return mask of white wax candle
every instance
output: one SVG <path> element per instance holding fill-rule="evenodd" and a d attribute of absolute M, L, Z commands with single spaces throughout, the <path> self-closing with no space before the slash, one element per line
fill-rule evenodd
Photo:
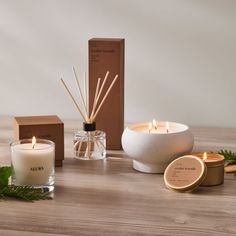
<path fill-rule="evenodd" d="M 167 134 L 182 132 L 188 128 L 184 125 L 177 123 L 173 122 L 169 122 L 168 132 L 167 133 L 166 121 L 160 121 L 158 122 L 157 123 L 157 129 L 154 129 L 156 128 L 152 126 L 151 131 L 149 128 L 149 123 L 146 123 L 136 124 L 131 127 L 132 130 L 146 133 L 153 134 Z"/>
<path fill-rule="evenodd" d="M 30 143 L 18 144 L 12 146 L 12 164 L 14 169 L 15 179 L 15 183 L 13 184 L 20 185 L 44 185 L 48 183 L 50 176 L 54 174 L 54 146 L 44 143 L 36 143 L 33 149 L 31 142 Z"/>

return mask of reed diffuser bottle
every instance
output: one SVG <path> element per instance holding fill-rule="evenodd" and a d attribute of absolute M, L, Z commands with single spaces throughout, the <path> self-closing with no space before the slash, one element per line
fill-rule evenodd
<path fill-rule="evenodd" d="M 84 93 L 83 93 L 74 67 L 73 70 L 74 74 L 78 88 L 81 100 L 82 107 L 80 107 L 62 78 L 61 80 L 64 86 L 71 98 L 84 121 L 83 124 L 83 130 L 77 131 L 75 134 L 73 141 L 74 153 L 76 159 L 87 160 L 97 160 L 102 159 L 106 157 L 106 134 L 102 131 L 96 130 L 96 125 L 95 120 L 100 110 L 109 94 L 117 79 L 118 75 L 115 76 L 112 82 L 106 91 L 104 88 L 109 74 L 108 70 L 101 84 L 101 78 L 98 78 L 91 111 L 90 113 L 89 108 L 89 96 L 88 82 L 85 74 L 84 81 Z"/>
<path fill-rule="evenodd" d="M 97 130 L 96 129 L 96 124 L 95 122 L 91 123 L 85 123 L 84 121 L 83 126 L 83 130 L 76 132 L 74 138 L 74 152 L 75 158 L 85 160 L 97 160 L 102 159 L 106 157 L 106 136 L 105 132 Z"/>

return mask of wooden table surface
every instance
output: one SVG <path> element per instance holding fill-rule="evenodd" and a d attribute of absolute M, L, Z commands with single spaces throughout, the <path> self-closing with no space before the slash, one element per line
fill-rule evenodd
<path fill-rule="evenodd" d="M 132 161 L 126 157 L 122 151 L 116 152 L 109 151 L 106 160 L 89 162 L 72 159 L 72 142 L 73 132 L 80 123 L 66 120 L 65 125 L 66 157 L 63 167 L 56 169 L 56 186 L 53 200 L 48 200 L 31 203 L 14 200 L 0 200 L 0 236 L 6 236 L 15 235 L 19 236 L 70 235 L 173 235 L 199 236 L 206 235 L 222 236 L 227 235 L 236 235 L 236 177 L 232 174 L 226 174 L 224 185 L 213 187 L 202 187 L 191 193 L 178 193 L 167 190 L 164 185 L 162 174 L 146 174 L 138 172 L 132 169 Z M 202 128 L 192 128 L 195 138 L 195 149 L 216 150 L 224 148 L 236 151 L 236 129 Z M 9 164 L 9 144 L 12 139 L 12 119 L 8 117 L 0 117 L 0 165 Z"/>

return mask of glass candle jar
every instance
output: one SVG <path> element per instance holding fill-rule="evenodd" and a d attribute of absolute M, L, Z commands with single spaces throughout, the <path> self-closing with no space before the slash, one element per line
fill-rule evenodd
<path fill-rule="evenodd" d="M 12 185 L 25 186 L 31 186 L 35 188 L 41 188 L 45 192 L 51 192 L 54 188 L 54 168 L 55 150 L 55 146 L 54 142 L 47 140 L 41 139 L 37 139 L 34 144 L 32 139 L 25 139 L 11 143 L 11 162 L 13 170 L 12 181 Z"/>
<path fill-rule="evenodd" d="M 94 122 L 92 123 L 84 123 L 83 126 L 83 130 L 76 132 L 74 138 L 74 152 L 75 158 L 83 160 L 95 160 L 104 159 L 106 156 L 106 136 L 105 132 L 97 130 L 96 129 L 96 123 Z"/>

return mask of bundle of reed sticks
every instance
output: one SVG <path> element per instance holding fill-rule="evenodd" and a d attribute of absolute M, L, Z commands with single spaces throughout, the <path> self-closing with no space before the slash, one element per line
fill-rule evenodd
<path fill-rule="evenodd" d="M 72 94 L 72 93 L 62 78 L 61 77 L 61 81 L 64 87 L 68 93 L 76 107 L 83 119 L 85 123 L 93 123 L 95 120 L 104 103 L 108 96 L 118 77 L 118 75 L 115 76 L 112 81 L 108 88 L 103 96 L 101 95 L 104 91 L 104 87 L 107 81 L 109 75 L 109 71 L 106 72 L 105 77 L 104 77 L 102 82 L 101 83 L 101 78 L 98 78 L 95 91 L 92 108 L 91 112 L 90 113 L 89 104 L 89 95 L 90 97 L 89 90 L 89 84 L 88 79 L 86 75 L 86 73 L 84 73 L 84 89 L 83 87 L 84 92 L 82 92 L 82 88 L 78 77 L 75 69 L 73 66 L 73 71 L 76 82 L 78 88 L 82 106 L 77 102 Z"/>

